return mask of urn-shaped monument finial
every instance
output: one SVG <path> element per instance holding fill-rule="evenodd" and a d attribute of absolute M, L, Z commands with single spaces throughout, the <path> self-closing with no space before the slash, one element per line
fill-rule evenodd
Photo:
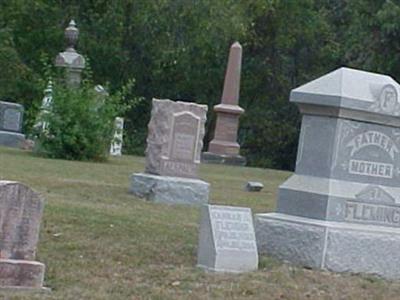
<path fill-rule="evenodd" d="M 68 26 L 65 30 L 64 34 L 67 45 L 67 51 L 75 51 L 75 49 L 78 39 L 79 35 L 79 31 L 74 20 L 71 20 Z"/>

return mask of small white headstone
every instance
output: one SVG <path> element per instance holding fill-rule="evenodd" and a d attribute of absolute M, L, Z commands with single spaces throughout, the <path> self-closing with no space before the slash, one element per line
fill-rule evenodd
<path fill-rule="evenodd" d="M 257 270 L 258 266 L 258 255 L 252 216 L 251 209 L 249 208 L 225 206 L 213 205 L 204 205 L 202 212 L 202 217 L 200 229 L 198 251 L 198 267 L 211 271 L 222 272 L 232 272 L 236 273 Z"/>
<path fill-rule="evenodd" d="M 110 151 L 110 155 L 115 156 L 121 156 L 122 154 L 123 131 L 124 119 L 118 116 L 115 120 L 115 131 L 113 139 L 111 144 Z"/>

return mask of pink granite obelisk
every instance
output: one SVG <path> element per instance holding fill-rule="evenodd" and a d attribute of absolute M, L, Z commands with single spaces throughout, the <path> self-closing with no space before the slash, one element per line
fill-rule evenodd
<path fill-rule="evenodd" d="M 217 120 L 213 140 L 210 142 L 208 152 L 203 153 L 202 157 L 202 161 L 206 163 L 216 163 L 236 165 L 244 165 L 246 162 L 245 158 L 239 155 L 240 147 L 237 141 L 237 134 L 240 115 L 244 113 L 244 111 L 238 104 L 239 100 L 240 82 L 242 55 L 242 48 L 239 42 L 235 42 L 230 49 L 228 64 L 226 72 L 223 93 L 221 103 L 213 107 L 217 115 Z"/>

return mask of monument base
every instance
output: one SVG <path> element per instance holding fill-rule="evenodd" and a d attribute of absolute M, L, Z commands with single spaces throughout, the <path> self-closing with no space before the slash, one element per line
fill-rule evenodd
<path fill-rule="evenodd" d="M 158 203 L 177 204 L 181 204 L 200 205 L 208 203 L 209 195 L 209 183 L 197 179 L 193 179 L 177 177 L 163 176 L 141 173 L 134 173 L 131 177 L 131 181 L 130 192 L 136 196 Z"/>
<path fill-rule="evenodd" d="M 231 155 L 233 156 L 228 155 L 224 155 L 216 154 L 209 152 L 203 152 L 201 156 L 201 161 L 202 163 L 213 164 L 220 164 L 229 165 L 242 166 L 246 165 L 246 158 L 242 156 L 238 155 Z"/>
<path fill-rule="evenodd" d="M 43 286 L 44 275 L 45 269 L 45 265 L 39 262 L 33 261 L 20 260 L 8 259 L 0 259 L 0 290 L 10 290 L 29 291 L 46 289 Z"/>
<path fill-rule="evenodd" d="M 2 131 L 0 129 L 0 146 L 3 146 L 15 148 L 21 148 L 25 140 L 25 136 L 23 134 L 14 132 Z"/>
<path fill-rule="evenodd" d="M 400 228 L 393 228 L 380 226 L 339 222 L 324 221 L 276 213 L 256 214 L 255 219 L 256 234 L 259 253 L 267 254 L 292 263 L 312 268 L 326 269 L 335 272 L 344 272 L 374 274 L 389 279 L 400 279 L 400 256 L 398 252 L 400 245 Z"/>

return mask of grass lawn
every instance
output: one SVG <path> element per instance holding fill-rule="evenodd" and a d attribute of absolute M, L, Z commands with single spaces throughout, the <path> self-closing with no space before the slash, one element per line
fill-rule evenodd
<path fill-rule="evenodd" d="M 106 163 L 90 163 L 38 158 L 27 152 L 0 147 L 0 179 L 15 180 L 25 183 L 45 196 L 46 202 L 37 258 L 47 266 L 45 284 L 53 290 L 48 294 L 10 296 L 0 293 L 0 299 L 143 299 L 400 299 L 400 282 L 391 282 L 373 277 L 347 274 L 335 274 L 324 271 L 310 270 L 291 266 L 267 257 L 260 257 L 260 271 L 238 275 L 205 273 L 195 267 L 199 218 L 199 209 L 186 206 L 170 206 L 146 202 L 128 194 L 129 174 L 144 171 L 144 158 L 128 156 L 112 159 Z M 244 168 L 202 164 L 200 177 L 211 183 L 211 203 L 251 207 L 254 213 L 273 211 L 277 187 L 289 176 L 289 172 L 252 168 Z M 261 181 L 265 187 L 261 193 L 247 193 L 243 191 L 244 184 L 249 180 Z"/>

